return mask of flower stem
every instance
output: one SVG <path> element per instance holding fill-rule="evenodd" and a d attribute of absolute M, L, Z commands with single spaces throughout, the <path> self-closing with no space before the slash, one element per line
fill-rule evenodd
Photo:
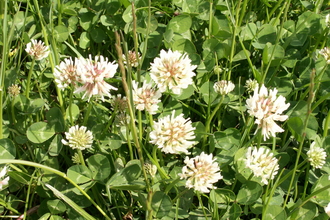
<path fill-rule="evenodd" d="M 205 151 L 207 138 L 208 134 L 210 131 L 210 125 L 213 118 L 215 114 L 216 114 L 220 107 L 223 101 L 225 96 L 223 95 L 222 94 L 220 102 L 218 104 L 212 112 L 211 115 L 208 116 L 205 126 L 205 133 L 206 133 L 203 138 L 202 152 L 203 151 Z"/>
<path fill-rule="evenodd" d="M 288 200 L 293 182 L 295 178 L 295 173 L 296 173 L 300 157 L 302 150 L 303 145 L 305 137 L 306 137 L 306 131 L 310 115 L 311 115 L 311 106 L 314 99 L 314 84 L 315 70 L 314 68 L 310 78 L 309 95 L 307 102 L 307 107 L 308 105 L 306 116 L 304 123 L 303 132 L 300 142 L 299 147 L 296 158 L 295 165 L 292 171 L 294 171 L 293 172 L 288 189 L 288 192 L 285 199 L 284 203 L 283 208 L 285 208 Z"/>
<path fill-rule="evenodd" d="M 197 190 L 197 195 L 200 205 L 202 208 L 204 215 L 205 219 L 208 219 L 206 211 L 202 201 L 200 192 L 198 191 Z"/>
<path fill-rule="evenodd" d="M 25 95 L 27 98 L 28 99 L 29 99 L 30 89 L 30 85 L 33 71 L 35 62 L 35 58 L 33 58 L 31 64 L 30 69 L 28 75 L 26 87 Z"/>

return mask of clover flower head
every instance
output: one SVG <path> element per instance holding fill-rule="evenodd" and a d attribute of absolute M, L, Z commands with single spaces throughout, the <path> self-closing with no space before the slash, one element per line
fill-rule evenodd
<path fill-rule="evenodd" d="M 77 66 L 79 66 L 79 59 L 77 58 L 76 57 L 73 61 L 71 57 L 69 58 L 67 58 L 60 62 L 60 64 L 55 67 L 54 71 L 55 83 L 56 81 L 58 87 L 63 90 L 69 86 L 71 83 L 74 87 L 79 81 L 79 77 L 80 78 L 77 73 Z"/>
<path fill-rule="evenodd" d="M 259 149 L 256 147 L 249 147 L 247 150 L 245 163 L 247 167 L 248 168 L 252 170 L 253 174 L 257 177 L 261 177 L 262 179 L 262 183 L 266 184 L 267 186 L 269 178 L 270 179 L 274 179 L 274 178 L 278 172 L 279 167 L 277 158 L 275 158 L 268 148 L 260 147 Z"/>
<path fill-rule="evenodd" d="M 151 114 L 156 114 L 156 113 L 159 107 L 157 103 L 161 102 L 160 98 L 162 94 L 161 93 L 160 91 L 153 87 L 151 83 L 146 83 L 148 82 L 144 81 L 142 87 L 138 87 L 138 82 L 133 81 L 132 83 L 133 87 L 133 101 L 137 109 L 141 111 L 145 110 Z"/>
<path fill-rule="evenodd" d="M 105 79 L 109 78 L 113 78 L 119 65 L 114 62 L 108 62 L 108 58 L 104 58 L 103 56 L 96 56 L 94 61 L 90 55 L 88 59 L 80 58 L 79 61 L 79 65 L 77 65 L 77 70 L 76 70 L 80 80 L 80 83 L 83 85 L 75 90 L 75 93 L 84 92 L 83 99 L 87 94 L 89 100 L 93 95 L 97 95 L 101 96 L 102 101 L 104 101 L 104 95 L 110 96 L 110 90 L 118 90 L 106 82 Z"/>
<path fill-rule="evenodd" d="M 226 95 L 232 91 L 234 90 L 235 86 L 231 81 L 223 80 L 216 82 L 213 87 L 215 91 L 216 92 L 222 95 Z"/>
<path fill-rule="evenodd" d="M 328 216 L 330 217 L 330 203 L 327 203 L 329 204 L 325 207 L 324 208 L 325 211 Z"/>
<path fill-rule="evenodd" d="M 328 14 L 327 14 L 325 18 L 325 22 L 328 27 L 330 27 L 330 13 Z"/>
<path fill-rule="evenodd" d="M 121 112 L 125 112 L 128 105 L 127 100 L 127 99 L 124 95 L 123 98 L 121 94 L 117 94 L 115 97 L 113 94 L 110 98 L 110 103 L 113 109 L 113 110 Z"/>
<path fill-rule="evenodd" d="M 151 66 L 150 75 L 157 85 L 161 92 L 164 92 L 169 89 L 171 91 L 175 94 L 181 94 L 181 90 L 186 88 L 193 83 L 192 77 L 195 76 L 194 70 L 196 69 L 197 65 L 191 65 L 191 61 L 187 55 L 188 54 L 182 54 L 177 51 L 172 52 L 170 49 L 167 53 L 165 50 L 161 50 L 160 57 L 155 58 Z"/>
<path fill-rule="evenodd" d="M 20 88 L 20 86 L 16 84 L 11 84 L 13 85 L 8 87 L 8 92 L 10 96 L 15 97 L 19 95 L 20 93 L 21 86 Z"/>
<path fill-rule="evenodd" d="M 253 79 L 252 81 L 252 79 L 248 79 L 245 84 L 245 86 L 247 89 L 247 90 L 249 93 L 253 91 L 258 87 L 258 83 L 257 80 Z"/>
<path fill-rule="evenodd" d="M 210 192 L 209 188 L 210 189 L 214 189 L 216 188 L 213 184 L 217 182 L 224 177 L 220 174 L 220 169 L 218 164 L 214 159 L 212 154 L 208 155 L 203 152 L 200 155 L 193 158 L 185 157 L 184 163 L 187 165 L 182 168 L 182 173 L 178 174 L 182 179 L 186 179 L 186 188 L 192 188 L 197 191 L 204 193 Z"/>
<path fill-rule="evenodd" d="M 165 116 L 164 118 L 160 118 L 158 122 L 154 122 L 153 129 L 150 133 L 150 143 L 157 145 L 163 152 L 168 153 L 174 154 L 178 154 L 182 153 L 189 154 L 188 149 L 192 147 L 195 143 L 195 141 L 191 141 L 195 138 L 194 132 L 195 128 L 192 125 L 192 123 L 189 118 L 185 119 L 182 114 L 176 117 L 175 116 L 175 111 L 173 111 L 171 115 Z"/>
<path fill-rule="evenodd" d="M 157 172 L 157 168 L 156 165 L 153 164 L 149 161 L 147 161 L 144 163 L 144 167 L 147 173 L 148 174 L 152 177 L 156 177 L 155 176 Z"/>
<path fill-rule="evenodd" d="M 319 54 L 323 55 L 328 65 L 329 63 L 330 65 L 330 48 L 329 47 L 325 47 L 319 51 Z"/>
<path fill-rule="evenodd" d="M 275 133 L 285 131 L 274 122 L 277 121 L 284 121 L 289 117 L 286 115 L 281 115 L 283 111 L 287 110 L 290 105 L 289 103 L 285 103 L 286 99 L 281 95 L 277 97 L 278 90 L 276 88 L 268 91 L 266 87 L 263 84 L 259 90 L 258 86 L 254 91 L 254 95 L 246 100 L 246 106 L 250 115 L 256 117 L 255 123 L 258 124 L 258 129 L 260 128 L 265 141 L 270 135 L 274 137 L 276 136 Z"/>
<path fill-rule="evenodd" d="M 136 52 L 134 51 L 129 50 L 128 52 L 128 56 L 127 59 L 124 53 L 122 56 L 124 64 L 128 65 L 127 64 L 129 63 L 132 67 L 137 67 L 139 63 L 138 63 L 141 58 L 141 56 L 139 52 L 138 53 L 138 57 L 136 56 Z"/>
<path fill-rule="evenodd" d="M 26 45 L 26 49 L 25 50 L 30 56 L 36 60 L 41 60 L 49 56 L 49 52 L 50 54 L 49 47 L 44 45 L 44 41 L 43 43 L 40 39 L 39 43 L 37 40 L 33 39 L 32 38 L 31 42 L 30 42 Z"/>
<path fill-rule="evenodd" d="M 316 142 L 312 142 L 312 145 L 311 143 L 310 148 L 307 153 L 308 159 L 311 163 L 311 165 L 315 168 L 322 168 L 325 163 L 326 157 L 327 157 L 326 153 L 324 149 L 320 147 L 317 147 L 315 146 Z"/>
<path fill-rule="evenodd" d="M 82 150 L 93 147 L 92 146 L 93 140 L 93 135 L 91 131 L 87 130 L 87 128 L 83 126 L 79 127 L 78 125 L 70 127 L 69 130 L 69 132 L 65 132 L 66 138 L 67 140 L 62 139 L 62 143 L 69 146 L 73 149 L 78 149 Z"/>
<path fill-rule="evenodd" d="M 3 188 L 3 186 L 8 185 L 9 180 L 10 178 L 9 176 L 5 177 L 7 173 L 7 167 L 5 166 L 0 172 L 0 190 L 4 189 Z"/>

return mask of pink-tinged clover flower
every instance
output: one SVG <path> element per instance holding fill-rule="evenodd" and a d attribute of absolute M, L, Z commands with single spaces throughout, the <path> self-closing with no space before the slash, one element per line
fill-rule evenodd
<path fill-rule="evenodd" d="M 194 70 L 196 69 L 197 65 L 191 65 L 191 61 L 187 55 L 188 54 L 182 54 L 177 51 L 172 52 L 170 49 L 167 53 L 165 50 L 161 50 L 160 57 L 155 58 L 151 66 L 150 75 L 157 85 L 160 91 L 163 92 L 169 90 L 175 94 L 181 94 L 182 89 L 186 88 L 193 83 L 192 77 L 195 76 Z"/>
<path fill-rule="evenodd" d="M 77 73 L 79 77 L 79 80 L 82 86 L 76 89 L 74 93 L 84 92 L 83 99 L 87 95 L 89 100 L 94 95 L 101 96 L 102 101 L 104 101 L 104 95 L 111 97 L 110 90 L 118 90 L 106 82 L 105 79 L 109 78 L 113 78 L 116 72 L 118 65 L 114 62 L 108 62 L 108 58 L 104 58 L 103 56 L 96 56 L 94 61 L 90 55 L 88 59 L 80 58 L 79 61 L 79 65 L 77 65 Z"/>
<path fill-rule="evenodd" d="M 286 99 L 281 95 L 277 97 L 278 90 L 276 88 L 268 91 L 266 87 L 263 84 L 259 90 L 258 86 L 254 91 L 254 95 L 246 100 L 246 106 L 250 115 L 255 117 L 255 123 L 258 124 L 258 129 L 260 128 L 265 141 L 270 135 L 275 137 L 277 132 L 282 132 L 285 131 L 274 122 L 276 121 L 284 121 L 289 117 L 286 115 L 280 115 L 286 110 L 287 110 L 290 105 L 289 103 L 285 103 Z"/>
<path fill-rule="evenodd" d="M 76 86 L 79 81 L 79 77 L 80 78 L 77 73 L 77 66 L 79 66 L 79 59 L 77 58 L 76 57 L 73 61 L 71 57 L 69 58 L 64 59 L 64 61 L 60 62 L 60 64 L 55 67 L 54 71 L 55 83 L 56 81 L 58 87 L 63 90 L 69 86 L 71 84 L 74 86 Z"/>
<path fill-rule="evenodd" d="M 195 127 L 192 126 L 192 123 L 189 118 L 185 119 L 182 114 L 176 117 L 175 116 L 175 111 L 173 111 L 172 114 L 159 119 L 159 121 L 154 123 L 152 132 L 150 132 L 150 143 L 154 144 L 164 152 L 174 154 L 178 154 L 182 153 L 189 154 L 188 149 L 192 147 L 196 143 L 193 140 L 195 137 L 194 133 Z"/>
<path fill-rule="evenodd" d="M 132 82 L 133 90 L 133 101 L 137 109 L 141 111 L 145 110 L 150 114 L 156 114 L 156 113 L 159 107 L 157 103 L 161 102 L 160 98 L 162 94 L 161 93 L 160 91 L 153 87 L 151 83 L 146 83 L 148 82 L 144 81 L 142 87 L 138 87 L 138 83 L 134 81 Z"/>
<path fill-rule="evenodd" d="M 36 60 L 41 60 L 47 57 L 48 57 L 50 50 L 49 52 L 49 47 L 44 45 L 44 42 L 40 41 L 38 43 L 38 41 L 34 39 L 26 45 L 26 49 L 25 50 L 30 56 Z"/>

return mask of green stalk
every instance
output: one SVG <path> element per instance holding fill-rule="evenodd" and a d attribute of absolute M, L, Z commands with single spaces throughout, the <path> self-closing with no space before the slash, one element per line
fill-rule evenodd
<path fill-rule="evenodd" d="M 7 43 L 7 31 L 8 31 L 7 27 L 8 23 L 7 18 L 7 13 L 8 7 L 7 9 L 8 1 L 6 0 L 2 1 L 1 2 L 0 15 L 3 20 L 2 29 L 2 42 L 4 42 L 2 48 L 2 58 L 0 76 L 0 124 L 0 139 L 4 138 L 3 137 L 3 96 L 5 91 L 4 84 L 5 70 L 6 72 L 7 56 L 8 52 Z"/>
<path fill-rule="evenodd" d="M 211 115 L 208 116 L 205 126 L 205 133 L 206 133 L 203 138 L 203 142 L 202 149 L 204 152 L 206 145 L 207 138 L 209 131 L 210 133 L 210 125 L 213 118 L 215 114 L 216 114 L 220 107 L 223 101 L 225 96 L 223 95 L 222 94 L 220 102 L 218 104 L 212 112 Z M 210 104 L 209 105 L 210 107 Z"/>
<path fill-rule="evenodd" d="M 328 134 L 328 130 L 330 121 L 330 111 L 329 109 L 324 125 L 323 138 L 326 138 Z"/>
<path fill-rule="evenodd" d="M 125 91 L 128 102 L 128 109 L 131 120 L 130 120 L 133 136 L 134 142 L 139 156 L 140 164 L 141 162 L 142 171 L 146 184 L 147 191 L 151 190 L 150 189 L 150 186 L 148 177 L 146 171 L 144 167 L 144 160 L 140 143 L 136 129 L 135 122 L 135 116 L 133 110 L 133 104 L 131 94 L 131 90 L 130 92 L 126 79 L 127 81 L 125 69 L 122 58 L 122 52 L 119 33 L 115 32 L 116 40 L 116 48 L 118 55 L 118 62 L 120 70 L 122 74 L 122 80 L 124 91 Z"/>
<path fill-rule="evenodd" d="M 208 219 L 206 211 L 201 198 L 201 195 L 199 191 L 196 192 L 199 202 L 200 206 L 201 205 L 205 219 Z"/>
<path fill-rule="evenodd" d="M 87 111 L 84 117 L 83 124 L 85 127 L 87 125 L 88 119 L 90 115 L 93 105 L 92 104 L 93 100 L 89 100 L 91 101 L 89 102 Z"/>
<path fill-rule="evenodd" d="M 110 219 L 106 214 L 94 201 L 83 189 L 72 180 L 69 178 L 68 178 L 66 174 L 53 168 L 40 164 L 34 162 L 21 160 L 11 159 L 0 159 L 0 164 L 21 164 L 26 166 L 30 166 L 48 171 L 57 175 L 63 178 L 73 185 L 76 188 L 93 204 L 106 219 Z"/>
<path fill-rule="evenodd" d="M 309 95 L 307 103 L 308 106 L 306 116 L 304 123 L 303 132 L 302 137 L 300 142 L 299 147 L 297 154 L 295 165 L 293 169 L 293 174 L 291 178 L 288 190 L 284 203 L 283 208 L 285 208 L 288 200 L 295 176 L 295 172 L 296 173 L 299 161 L 302 150 L 303 145 L 305 137 L 306 137 L 306 131 L 308 123 L 309 118 L 311 114 L 311 105 L 314 99 L 314 85 L 315 69 L 314 69 L 311 75 L 310 80 Z"/>
<path fill-rule="evenodd" d="M 30 68 L 28 75 L 26 87 L 25 95 L 27 98 L 28 99 L 29 99 L 30 89 L 30 85 L 33 71 L 35 62 L 35 58 L 33 57 Z"/>

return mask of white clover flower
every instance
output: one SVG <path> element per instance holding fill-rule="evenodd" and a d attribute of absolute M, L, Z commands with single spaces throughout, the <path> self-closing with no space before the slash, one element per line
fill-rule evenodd
<path fill-rule="evenodd" d="M 263 84 L 259 90 L 258 86 L 254 91 L 254 95 L 246 100 L 246 106 L 250 115 L 256 117 L 255 123 L 258 124 L 258 129 L 260 128 L 265 141 L 270 135 L 274 137 L 276 136 L 275 133 L 285 131 L 274 122 L 277 121 L 284 121 L 289 117 L 286 115 L 280 115 L 289 107 L 290 103 L 285 104 L 285 97 L 282 96 L 276 97 L 278 91 L 276 88 L 268 91 L 266 87 Z"/>
<path fill-rule="evenodd" d="M 43 43 L 40 39 L 39 43 L 38 41 L 34 39 L 26 45 L 26 49 L 25 50 L 30 56 L 36 60 L 41 60 L 49 56 L 49 52 L 50 54 L 49 47 L 44 45 L 44 41 Z"/>
<path fill-rule="evenodd" d="M 124 64 L 128 65 L 127 64 L 127 61 L 129 62 L 132 67 L 137 67 L 139 63 L 138 62 L 141 58 L 139 51 L 138 54 L 138 59 L 136 56 L 136 52 L 134 51 L 129 50 L 128 52 L 128 56 L 127 60 L 126 57 L 124 53 L 122 56 Z"/>
<path fill-rule="evenodd" d="M 330 48 L 329 47 L 325 47 L 319 51 L 319 54 L 323 55 L 328 65 L 329 63 L 330 65 Z"/>
<path fill-rule="evenodd" d="M 15 97 L 19 95 L 20 93 L 20 91 L 21 87 L 15 84 L 11 84 L 13 85 L 8 87 L 8 92 L 10 96 Z"/>
<path fill-rule="evenodd" d="M 196 142 L 192 141 L 195 137 L 194 132 L 195 128 L 193 127 L 191 122 L 189 118 L 185 119 L 182 114 L 176 117 L 174 116 L 176 111 L 173 111 L 172 114 L 158 120 L 158 122 L 154 122 L 153 130 L 150 134 L 150 143 L 157 145 L 163 152 L 168 153 L 174 154 L 178 154 L 182 153 L 189 154 L 188 149 L 192 147 Z"/>
<path fill-rule="evenodd" d="M 142 87 L 138 88 L 138 82 L 133 81 L 132 83 L 133 89 L 133 101 L 137 109 L 141 111 L 145 110 L 151 114 L 156 114 L 156 113 L 159 107 L 157 103 L 161 102 L 160 98 L 162 94 L 161 93 L 160 91 L 155 88 L 153 88 L 152 84 L 145 81 L 143 83 Z"/>
<path fill-rule="evenodd" d="M 153 164 L 149 161 L 147 161 L 144 163 L 144 167 L 147 173 L 148 174 L 152 177 L 156 177 L 155 176 L 157 172 L 157 168 L 156 165 Z"/>
<path fill-rule="evenodd" d="M 191 65 L 191 61 L 187 55 L 188 54 L 182 54 L 177 51 L 172 52 L 170 49 L 168 52 L 161 50 L 160 54 L 160 58 L 155 58 L 153 63 L 151 63 L 151 67 L 150 74 L 151 78 L 154 80 L 161 92 L 165 92 L 168 89 L 175 94 L 181 94 L 181 90 L 186 88 L 193 83 L 192 77 L 196 75 L 193 71 L 198 66 L 194 65 Z"/>
<path fill-rule="evenodd" d="M 327 215 L 330 217 L 330 203 L 325 207 L 324 208 L 324 209 Z"/>
<path fill-rule="evenodd" d="M 60 64 L 55 67 L 54 71 L 55 83 L 56 81 L 58 87 L 63 90 L 69 86 L 71 84 L 75 86 L 79 81 L 79 77 L 80 78 L 77 73 L 77 66 L 79 66 L 79 59 L 77 58 L 73 61 L 71 57 L 69 59 L 67 58 L 63 60 L 65 61 L 60 62 Z"/>
<path fill-rule="evenodd" d="M 258 86 L 258 84 L 257 80 L 253 79 L 252 81 L 252 79 L 248 79 L 245 84 L 245 88 L 246 87 L 248 92 L 251 92 L 255 90 Z"/>
<path fill-rule="evenodd" d="M 324 149 L 320 147 L 316 147 L 315 144 L 315 142 L 311 142 L 313 143 L 310 146 L 310 148 L 307 153 L 308 159 L 311 163 L 311 165 L 315 168 L 322 168 L 322 167 L 325 163 L 326 157 L 327 157 L 326 153 Z"/>
<path fill-rule="evenodd" d="M 88 59 L 80 58 L 79 61 L 79 65 L 77 65 L 77 73 L 80 78 L 80 81 L 83 85 L 75 90 L 75 93 L 77 93 L 85 91 L 83 98 L 87 95 L 89 100 L 93 95 L 97 95 L 101 96 L 103 102 L 104 100 L 104 95 L 111 96 L 109 91 L 118 89 L 109 84 L 104 80 L 107 78 L 112 78 L 116 72 L 118 65 L 113 62 L 112 63 L 108 62 L 108 58 L 104 58 L 103 56 L 96 56 L 94 61 L 90 55 Z"/>
<path fill-rule="evenodd" d="M 212 185 L 217 182 L 224 177 L 221 176 L 220 169 L 218 164 L 213 158 L 212 154 L 208 155 L 203 152 L 200 155 L 190 159 L 187 156 L 183 162 L 187 165 L 182 168 L 182 173 L 178 174 L 182 179 L 186 179 L 186 188 L 192 188 L 197 191 L 204 193 L 210 192 L 209 188 L 210 189 L 215 189 L 216 187 Z"/>
<path fill-rule="evenodd" d="M 267 185 L 269 179 L 274 179 L 274 178 L 278 172 L 279 167 L 278 163 L 278 159 L 274 157 L 270 150 L 265 148 L 261 147 L 258 149 L 257 147 L 251 148 L 253 147 L 249 147 L 247 150 L 245 163 L 247 167 L 247 168 L 251 169 L 253 173 L 256 177 L 260 177 L 262 178 L 262 182 Z"/>
<path fill-rule="evenodd" d="M 3 186 L 8 185 L 8 184 L 10 177 L 8 176 L 5 178 L 4 178 L 7 173 L 7 168 L 6 166 L 1 170 L 0 175 L 0 190 L 2 190 Z"/>
<path fill-rule="evenodd" d="M 87 130 L 87 128 L 83 126 L 79 127 L 77 124 L 76 126 L 72 126 L 69 130 L 69 132 L 65 132 L 66 138 L 69 141 L 62 139 L 62 143 L 69 146 L 73 149 L 78 149 L 83 150 L 87 148 L 91 148 L 92 146 L 93 140 L 93 136 L 92 132 Z"/>
<path fill-rule="evenodd" d="M 327 14 L 325 18 L 325 22 L 328 27 L 330 27 L 330 13 L 328 14 Z"/>
<path fill-rule="evenodd" d="M 216 82 L 213 87 L 215 91 L 216 92 L 222 95 L 225 95 L 229 93 L 234 90 L 235 86 L 231 81 L 222 80 L 217 82 Z"/>

